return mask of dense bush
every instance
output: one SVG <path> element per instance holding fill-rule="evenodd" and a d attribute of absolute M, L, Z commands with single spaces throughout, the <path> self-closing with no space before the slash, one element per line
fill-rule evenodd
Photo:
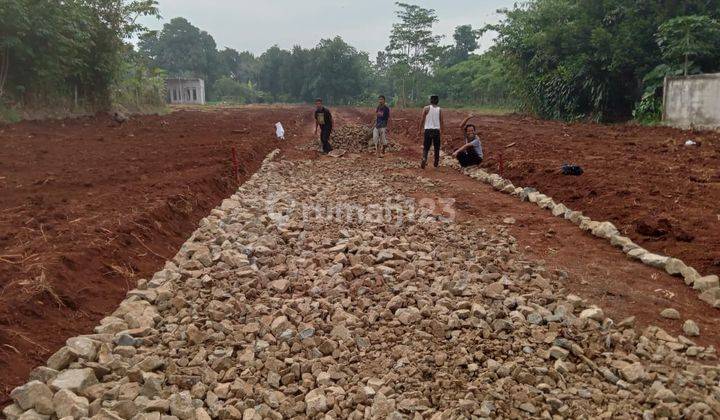
<path fill-rule="evenodd" d="M 720 56 L 713 26 L 720 9 L 716 1 L 696 0 L 661 2 L 646 0 L 534 0 L 505 12 L 502 23 L 488 27 L 499 33 L 495 49 L 502 58 L 517 96 L 529 110 L 545 118 L 610 120 L 628 118 L 645 91 L 644 76 L 661 64 L 676 64 L 678 57 L 695 57 L 702 71 L 717 71 L 720 67 Z M 656 101 L 647 98 L 638 112 L 645 114 L 647 109 L 657 105 Z M 696 14 L 702 17 L 682 19 L 673 23 L 674 17 Z M 699 39 L 705 39 L 706 44 L 699 43 Z"/>
<path fill-rule="evenodd" d="M 95 110 L 110 108 L 113 86 L 123 74 L 122 58 L 128 49 L 123 41 L 142 29 L 136 22 L 137 16 L 157 13 L 154 0 L 138 0 L 134 1 L 110 0 L 34 1 L 26 0 L 1 0 L 0 8 L 0 97 L 16 106 L 29 107 L 69 106 Z"/>

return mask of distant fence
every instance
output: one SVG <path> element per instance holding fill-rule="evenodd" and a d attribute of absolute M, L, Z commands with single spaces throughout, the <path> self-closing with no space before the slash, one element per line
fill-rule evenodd
<path fill-rule="evenodd" d="M 720 129 L 720 73 L 707 74 L 687 76 L 667 77 L 664 84 L 663 120 L 666 124 L 680 128 Z"/>

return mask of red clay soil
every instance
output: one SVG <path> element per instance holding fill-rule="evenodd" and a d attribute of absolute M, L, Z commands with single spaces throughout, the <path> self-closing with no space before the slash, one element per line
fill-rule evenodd
<path fill-rule="evenodd" d="M 57 121 L 25 122 L 0 128 L 0 307 L 0 407 L 7 403 L 10 389 L 25 381 L 30 370 L 42 363 L 71 336 L 90 332 L 100 319 L 113 311 L 137 279 L 149 277 L 163 266 L 165 259 L 172 257 L 204 216 L 238 187 L 232 172 L 231 147 L 237 148 L 241 181 L 253 173 L 267 153 L 278 145 L 274 132 L 274 123 L 282 120 L 292 140 L 293 130 L 310 125 L 311 117 L 305 108 L 249 108 L 210 112 L 182 110 L 163 116 L 135 117 L 122 126 L 116 126 L 105 116 Z"/>
<path fill-rule="evenodd" d="M 498 172 L 501 154 L 504 162 L 503 175 L 518 186 L 533 187 L 575 210 L 579 210 L 595 220 L 613 222 L 621 232 L 651 251 L 680 258 L 704 274 L 720 274 L 720 158 L 720 133 L 684 131 L 665 127 L 645 127 L 633 125 L 605 125 L 585 123 L 568 124 L 520 116 L 482 116 L 473 120 L 483 141 L 487 161 L 482 165 L 492 172 Z M 419 110 L 394 110 L 390 132 L 419 145 Z M 451 111 L 446 114 L 448 133 L 443 140 L 447 152 L 464 143 L 458 126 L 467 112 Z M 564 163 L 580 165 L 586 172 L 581 176 L 563 176 L 559 170 Z M 702 144 L 698 147 L 683 146 L 689 138 Z M 366 120 L 367 111 L 362 115 L 353 110 L 352 116 Z"/>
<path fill-rule="evenodd" d="M 711 132 L 696 133 L 663 127 L 652 128 L 628 125 L 565 124 L 520 117 L 486 118 L 478 119 L 478 125 L 491 161 L 487 165 L 496 172 L 501 152 L 504 160 L 504 175 L 516 185 L 534 187 L 573 209 L 581 211 L 595 220 L 607 220 L 613 222 L 621 232 L 651 251 L 680 258 L 704 274 L 720 274 L 720 138 L 720 134 Z M 564 163 L 580 165 L 584 170 L 583 176 L 563 176 L 559 170 Z M 702 143 L 700 147 L 688 147 L 683 145 L 688 138 Z M 453 143 L 458 146 L 463 141 L 458 137 Z M 460 121 L 456 118 L 451 118 L 453 124 Z"/>

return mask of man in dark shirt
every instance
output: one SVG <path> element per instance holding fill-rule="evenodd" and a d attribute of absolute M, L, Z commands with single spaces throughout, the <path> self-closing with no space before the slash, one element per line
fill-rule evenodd
<path fill-rule="evenodd" d="M 333 125 L 332 114 L 328 109 L 324 107 L 322 99 L 316 99 L 316 108 L 314 114 L 316 124 L 315 133 L 317 136 L 318 128 L 320 129 L 320 135 L 323 153 L 328 154 L 332 149 L 329 141 L 332 131 Z"/>
<path fill-rule="evenodd" d="M 386 147 L 388 143 L 386 131 L 390 114 L 390 110 L 387 106 L 385 96 L 381 95 L 379 97 L 379 103 L 375 113 L 375 125 L 373 131 L 373 141 L 376 153 L 384 155 Z"/>

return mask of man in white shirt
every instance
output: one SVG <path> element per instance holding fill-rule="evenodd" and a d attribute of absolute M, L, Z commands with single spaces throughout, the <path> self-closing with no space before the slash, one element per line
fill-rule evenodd
<path fill-rule="evenodd" d="M 420 126 L 421 131 L 424 139 L 423 148 L 423 157 L 421 163 L 421 168 L 426 168 L 428 156 L 431 145 L 434 147 L 434 166 L 439 167 L 439 156 L 441 144 L 441 136 L 444 126 L 444 116 L 439 105 L 439 98 L 436 94 L 430 97 L 430 105 L 424 108 Z"/>

